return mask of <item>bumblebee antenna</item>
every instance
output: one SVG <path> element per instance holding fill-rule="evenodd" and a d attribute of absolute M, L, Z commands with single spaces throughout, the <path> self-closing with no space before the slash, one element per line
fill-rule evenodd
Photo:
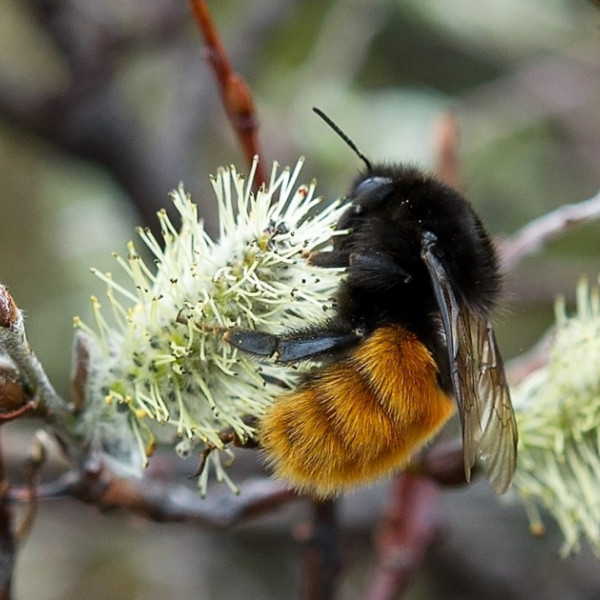
<path fill-rule="evenodd" d="M 369 172 L 373 170 L 370 161 L 361 153 L 356 145 L 340 127 L 327 115 L 320 109 L 316 107 L 313 107 L 313 111 L 344 141 L 365 164 Z"/>

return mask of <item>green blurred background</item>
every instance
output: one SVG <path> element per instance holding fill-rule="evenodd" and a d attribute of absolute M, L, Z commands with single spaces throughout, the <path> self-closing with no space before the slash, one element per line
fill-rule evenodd
<path fill-rule="evenodd" d="M 306 155 L 303 180 L 318 179 L 320 193 L 329 198 L 339 197 L 362 164 L 310 110 L 314 104 L 329 114 L 372 161 L 408 161 L 435 167 L 434 125 L 442 113 L 453 109 L 459 121 L 463 188 L 494 235 L 506 235 L 557 206 L 591 197 L 600 186 L 600 10 L 585 0 L 444 0 L 350 1 L 223 0 L 209 4 L 235 68 L 246 78 L 255 96 L 264 158 L 289 164 Z M 124 252 L 137 224 L 153 225 L 150 215 L 168 202 L 167 193 L 182 180 L 214 232 L 214 203 L 207 177 L 222 164 L 245 162 L 227 122 L 186 1 L 0 0 L 0 276 L 26 314 L 30 341 L 58 390 L 67 395 L 73 315 L 90 320 L 89 295 L 103 295 L 103 286 L 88 269 L 116 270 L 111 251 Z M 294 540 L 294 527 L 307 516 L 301 503 L 276 516 L 222 535 L 184 526 L 150 524 L 124 515 L 101 516 L 93 509 L 70 502 L 45 503 L 17 565 L 16 588 L 19 598 L 285 598 L 298 596 L 301 549 Z M 551 529 L 543 541 L 531 539 L 520 506 L 500 506 L 484 485 L 443 495 L 441 536 L 407 598 L 600 598 L 599 566 L 586 550 L 576 559 L 556 562 L 559 539 Z M 528 349 L 551 324 L 553 299 L 559 292 L 571 299 L 579 276 L 597 277 L 600 224 L 577 229 L 507 275 L 507 300 L 497 328 L 506 358 Z M 370 543 L 385 485 L 343 500 L 345 550 L 342 598 L 359 598 L 373 559 Z"/>

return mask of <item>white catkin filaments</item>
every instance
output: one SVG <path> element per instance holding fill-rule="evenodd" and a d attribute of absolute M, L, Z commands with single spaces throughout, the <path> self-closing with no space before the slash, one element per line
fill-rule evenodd
<path fill-rule="evenodd" d="M 294 383 L 289 369 L 270 363 L 259 365 L 221 339 L 227 327 L 237 326 L 275 333 L 325 319 L 333 306 L 333 298 L 344 271 L 313 266 L 306 259 L 310 253 L 327 248 L 344 208 L 340 201 L 327 204 L 315 196 L 315 181 L 308 186 L 296 184 L 303 160 L 291 170 L 274 164 L 269 184 L 253 194 L 252 185 L 255 163 L 247 180 L 232 167 L 222 169 L 211 179 L 217 198 L 220 238 L 214 242 L 207 234 L 197 214 L 197 208 L 181 188 L 172 194 L 174 205 L 182 219 L 178 230 L 163 210 L 158 214 L 163 240 L 162 245 L 149 230 L 138 229 L 139 236 L 152 255 L 155 265 L 150 266 L 130 241 L 126 259 L 116 255 L 117 262 L 131 280 L 131 287 L 116 283 L 111 274 L 96 273 L 107 285 L 111 319 L 106 318 L 98 300 L 93 298 L 95 329 L 78 322 L 95 343 L 95 366 L 87 389 L 89 402 L 98 408 L 87 421 L 91 428 L 95 420 L 109 423 L 91 434 L 105 436 L 97 441 L 114 465 L 132 469 L 132 462 L 145 463 L 157 434 L 162 439 L 186 440 L 190 448 L 205 442 L 224 449 L 218 432 L 230 426 L 242 440 L 254 434 L 244 417 L 260 416 L 281 391 Z M 236 489 L 224 470 L 217 451 L 209 456 L 217 478 Z M 203 493 L 206 488 L 208 474 L 206 468 L 198 480 Z"/>

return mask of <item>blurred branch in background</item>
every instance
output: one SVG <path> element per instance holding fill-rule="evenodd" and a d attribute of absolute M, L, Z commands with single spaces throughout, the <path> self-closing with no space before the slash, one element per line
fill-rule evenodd
<path fill-rule="evenodd" d="M 116 479 L 106 470 L 97 473 L 69 471 L 55 481 L 38 486 L 36 492 L 38 499 L 73 498 L 96 506 L 103 511 L 124 509 L 145 518 L 163 523 L 183 521 L 211 529 L 227 530 L 248 520 L 273 511 L 287 503 L 298 500 L 297 496 L 283 484 L 264 478 L 245 481 L 243 495 L 233 495 L 226 490 L 203 499 L 196 490 L 171 480 L 163 482 L 158 478 L 154 479 L 152 468 L 143 481 Z M 9 501 L 28 502 L 30 493 L 27 487 L 14 486 L 6 496 Z"/>
<path fill-rule="evenodd" d="M 600 218 L 600 192 L 590 199 L 574 204 L 564 205 L 536 219 L 511 236 L 500 241 L 500 253 L 505 272 L 515 267 L 517 263 L 525 257 L 536 253 L 540 251 L 555 239 L 566 234 L 572 229 Z"/>
<path fill-rule="evenodd" d="M 16 547 L 13 528 L 13 510 L 11 504 L 7 498 L 7 493 L 9 488 L 9 484 L 6 478 L 3 455 L 0 450 L 0 598 L 3 600 L 10 600 L 15 560 L 15 553 Z"/>
<path fill-rule="evenodd" d="M 364 596 L 364 600 L 393 600 L 405 591 L 412 578 L 424 559 L 427 550 L 434 539 L 438 528 L 437 501 L 439 491 L 435 483 L 427 479 L 407 474 L 397 477 L 376 534 L 376 548 L 378 555 L 378 563 L 373 573 L 371 582 Z"/>
<path fill-rule="evenodd" d="M 14 123 L 81 159 L 92 161 L 106 168 L 127 193 L 145 223 L 154 225 L 156 211 L 164 205 L 164 191 L 177 186 L 177 174 L 185 164 L 177 161 L 186 154 L 177 157 L 163 149 L 185 146 L 187 140 L 179 139 L 178 144 L 165 140 L 155 140 L 151 143 L 142 121 L 120 92 L 117 75 L 123 55 L 133 51 L 144 40 L 152 39 L 155 45 L 166 47 L 181 39 L 181 31 L 189 19 L 184 9 L 173 10 L 171 3 L 164 2 L 154 3 L 137 23 L 138 31 L 119 30 L 111 26 L 103 7 L 95 7 L 93 3 L 64 1 L 30 0 L 26 4 L 59 55 L 61 65 L 65 72 L 61 84 L 48 91 L 32 87 L 18 86 L 8 79 L 0 87 L 0 113 Z"/>
<path fill-rule="evenodd" d="M 245 155 L 247 169 L 251 167 L 255 156 L 261 155 L 258 139 L 258 121 L 252 95 L 246 83 L 241 76 L 233 71 L 209 12 L 208 7 L 205 2 L 198 0 L 190 0 L 190 5 L 195 18 L 204 38 L 206 58 L 212 67 L 221 96 L 222 102 L 231 126 Z M 265 161 L 259 161 L 255 178 L 256 189 L 268 182 L 264 169 Z"/>

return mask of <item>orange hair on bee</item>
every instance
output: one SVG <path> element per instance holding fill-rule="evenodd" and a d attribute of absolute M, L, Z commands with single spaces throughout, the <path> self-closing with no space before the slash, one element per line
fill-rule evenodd
<path fill-rule="evenodd" d="M 455 411 L 455 403 L 440 389 L 437 379 L 437 367 L 428 349 L 410 332 L 397 324 L 376 329 L 347 359 L 332 364 L 295 391 L 279 397 L 263 418 L 259 427 L 259 437 L 268 461 L 277 476 L 286 479 L 294 487 L 322 497 L 334 495 L 347 488 L 382 476 L 404 465 L 413 453 L 429 440 Z"/>

